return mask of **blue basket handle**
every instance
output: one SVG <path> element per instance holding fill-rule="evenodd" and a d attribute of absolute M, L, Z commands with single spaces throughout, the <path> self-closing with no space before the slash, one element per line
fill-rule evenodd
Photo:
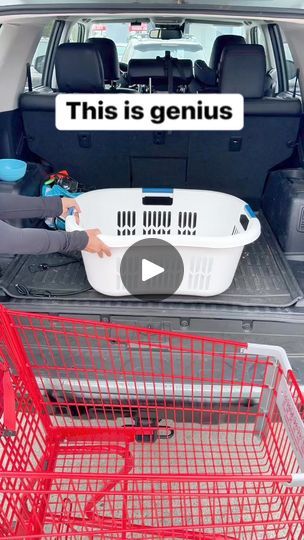
<path fill-rule="evenodd" d="M 246 204 L 244 208 L 245 211 L 247 215 L 251 218 L 256 218 L 256 216 L 255 212 L 254 212 L 249 204 Z"/>

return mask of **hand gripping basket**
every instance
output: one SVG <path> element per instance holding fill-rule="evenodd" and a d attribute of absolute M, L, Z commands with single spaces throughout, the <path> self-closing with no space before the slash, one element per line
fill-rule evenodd
<path fill-rule="evenodd" d="M 0 345 L 0 380 L 3 433 L 0 439 L 0 538 L 52 540 L 302 540 L 304 536 L 304 401 L 284 350 L 278 347 L 231 342 L 174 333 L 78 320 L 2 311 L 2 341 Z"/>
<path fill-rule="evenodd" d="M 244 201 L 227 194 L 209 191 L 161 189 L 135 189 L 104 189 L 82 194 L 77 200 L 81 209 L 79 228 L 73 216 L 67 216 L 66 225 L 68 231 L 95 228 L 101 229 L 103 241 L 111 248 L 112 257 L 101 258 L 96 254 L 82 253 L 88 279 L 93 288 L 103 294 L 117 296 L 129 295 L 120 278 L 120 265 L 123 255 L 130 246 L 141 239 L 156 238 L 168 241 L 177 249 L 182 258 L 184 266 L 184 277 L 175 294 L 182 295 L 213 296 L 225 291 L 231 284 L 244 247 L 258 238 L 260 234 L 260 223 L 251 209 Z M 174 279 L 167 276 L 169 287 Z M 137 293 L 134 285 L 132 293 Z"/>

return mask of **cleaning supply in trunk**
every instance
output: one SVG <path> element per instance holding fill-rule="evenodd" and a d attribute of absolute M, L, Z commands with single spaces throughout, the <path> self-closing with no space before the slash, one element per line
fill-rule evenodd
<path fill-rule="evenodd" d="M 74 198 L 80 195 L 80 192 L 77 191 L 79 186 L 78 182 L 74 179 L 70 177 L 68 171 L 64 170 L 50 176 L 44 183 L 42 189 L 42 196 L 57 196 Z M 61 217 L 55 218 L 47 218 L 45 221 L 49 228 L 61 230 L 65 230 L 65 219 Z"/>

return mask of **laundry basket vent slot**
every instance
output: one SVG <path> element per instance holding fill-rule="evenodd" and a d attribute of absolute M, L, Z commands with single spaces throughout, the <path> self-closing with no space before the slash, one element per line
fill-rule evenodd
<path fill-rule="evenodd" d="M 214 258 L 206 256 L 202 256 L 200 257 L 192 257 L 190 264 L 190 268 L 188 280 L 188 286 L 191 290 L 195 291 L 204 290 L 208 291 L 210 285 L 210 281 L 211 277 Z"/>
<path fill-rule="evenodd" d="M 171 234 L 171 212 L 161 211 L 144 211 L 143 216 L 143 235 L 167 234 Z"/>
<path fill-rule="evenodd" d="M 136 233 L 136 212 L 134 211 L 118 211 L 117 214 L 117 235 L 120 236 L 126 236 L 135 235 Z"/>
<path fill-rule="evenodd" d="M 196 233 L 197 217 L 197 213 L 195 212 L 189 212 L 185 211 L 183 212 L 179 212 L 178 215 L 178 234 L 181 235 L 195 235 Z"/>

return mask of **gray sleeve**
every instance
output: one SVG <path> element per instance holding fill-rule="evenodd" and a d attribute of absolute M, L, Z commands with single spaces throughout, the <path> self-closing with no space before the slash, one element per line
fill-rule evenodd
<path fill-rule="evenodd" d="M 37 218 L 56 217 L 61 215 L 62 211 L 62 202 L 60 197 L 34 197 L 6 194 L 0 194 L 0 219 L 7 220 L 18 218 Z"/>
<path fill-rule="evenodd" d="M 50 231 L 42 229 L 21 229 L 10 225 L 0 220 L 0 254 L 10 255 L 21 254 L 43 254 L 59 252 L 67 253 L 73 251 L 79 251 L 84 249 L 88 242 L 88 234 L 84 231 L 65 232 L 63 231 Z"/>

